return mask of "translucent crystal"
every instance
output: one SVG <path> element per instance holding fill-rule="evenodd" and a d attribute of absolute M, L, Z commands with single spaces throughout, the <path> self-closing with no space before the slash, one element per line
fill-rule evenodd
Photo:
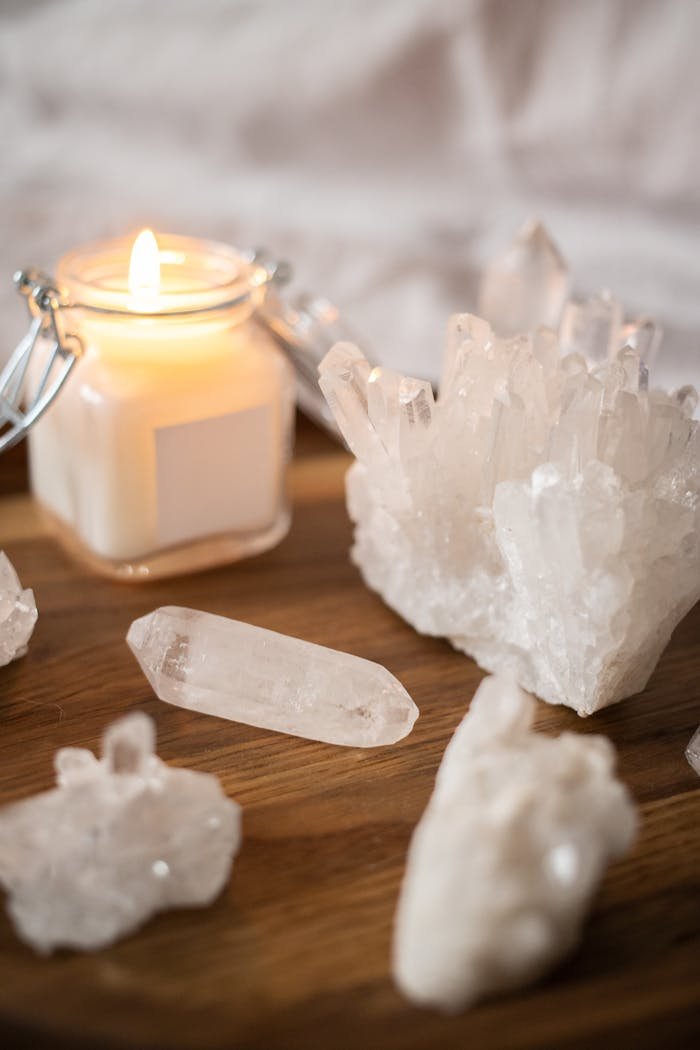
<path fill-rule="evenodd" d="M 700 775 L 700 726 L 694 734 L 688 744 L 685 754 L 689 763 L 698 775 Z"/>
<path fill-rule="evenodd" d="M 88 951 L 101 948 L 141 926 L 155 912 L 177 907 L 209 905 L 223 888 L 240 842 L 239 806 L 225 797 L 215 776 L 166 766 L 155 756 L 153 721 L 138 712 L 113 723 L 104 734 L 102 759 L 98 760 L 90 751 L 71 747 L 56 752 L 57 788 L 0 810 L 0 882 L 8 892 L 8 911 L 19 936 L 42 954 L 62 946 Z"/>
<path fill-rule="evenodd" d="M 635 808 L 624 786 L 614 776 L 614 751 L 607 738 L 566 733 L 554 739 L 532 731 L 534 702 L 507 679 L 485 678 L 446 750 L 437 775 L 434 792 L 412 838 L 395 920 L 393 971 L 400 990 L 415 1003 L 456 1013 L 484 997 L 535 981 L 573 947 L 578 938 L 590 901 L 610 861 L 624 854 L 633 841 L 636 825 Z"/>
<path fill-rule="evenodd" d="M 23 589 L 12 565 L 4 551 L 0 551 L 0 667 L 25 654 L 27 650 L 27 645 L 33 631 L 38 615 L 32 589 Z"/>
<path fill-rule="evenodd" d="M 683 412 L 688 418 L 692 418 L 698 406 L 698 393 L 694 386 L 686 385 L 673 392 L 672 396 L 673 400 L 677 403 Z"/>
<path fill-rule="evenodd" d="M 634 394 L 638 394 L 640 390 L 648 390 L 648 369 L 640 358 L 639 354 L 627 345 L 617 353 L 617 360 L 625 374 L 622 383 L 622 388 Z"/>
<path fill-rule="evenodd" d="M 165 606 L 133 622 L 126 639 L 159 699 L 185 708 L 268 729 L 341 745 L 369 747 L 393 743 L 410 733 L 419 711 L 402 685 L 385 668 L 373 662 L 230 619 L 190 609 Z"/>
<path fill-rule="evenodd" d="M 367 583 L 421 632 L 447 637 L 489 671 L 512 669 L 523 687 L 585 715 L 643 689 L 676 624 L 700 597 L 700 431 L 692 416 L 697 396 L 691 387 L 671 394 L 649 389 L 648 372 L 635 351 L 626 346 L 609 357 L 618 308 L 607 302 L 605 323 L 593 319 L 594 340 L 582 333 L 577 350 L 565 354 L 554 333 L 542 330 L 508 339 L 498 338 L 484 319 L 462 314 L 451 319 L 439 398 L 409 424 L 410 440 L 402 438 L 402 384 L 412 383 L 392 374 L 373 401 L 368 387 L 381 382 L 355 347 L 337 346 L 320 367 L 323 390 L 333 390 L 352 367 L 357 378 L 352 398 L 362 406 L 347 433 L 358 458 L 347 478 L 348 510 L 356 526 L 352 556 Z M 590 363 L 582 352 L 601 338 L 606 352 Z M 363 443 L 353 437 L 352 426 L 375 435 L 376 441 Z"/>
<path fill-rule="evenodd" d="M 552 328 L 557 326 L 568 289 L 568 269 L 556 246 L 541 223 L 534 221 L 526 224 L 508 250 L 485 270 L 480 286 L 477 313 L 488 321 L 499 335 L 506 336 L 529 331 L 543 325 Z"/>
<path fill-rule="evenodd" d="M 364 357 L 352 344 L 337 343 L 330 352 L 336 365 L 322 389 L 342 434 L 348 446 L 355 455 L 367 455 L 379 448 L 380 443 L 369 418 L 367 385 L 371 369 Z"/>
<path fill-rule="evenodd" d="M 434 410 L 434 400 L 432 388 L 428 382 L 401 376 L 398 393 L 400 409 L 399 426 L 399 441 L 401 457 L 406 463 L 415 455 L 421 455 L 426 432 L 430 426 Z"/>
<path fill-rule="evenodd" d="M 641 318 L 629 322 L 623 325 L 620 334 L 620 344 L 630 346 L 648 367 L 654 363 L 661 343 L 662 331 L 653 319 L 647 318 Z"/>
<path fill-rule="evenodd" d="M 562 317 L 559 335 L 563 354 L 578 353 L 591 362 L 603 362 L 614 356 L 621 347 L 623 314 L 622 307 L 608 292 L 603 292 L 583 302 L 571 301 L 567 302 Z"/>

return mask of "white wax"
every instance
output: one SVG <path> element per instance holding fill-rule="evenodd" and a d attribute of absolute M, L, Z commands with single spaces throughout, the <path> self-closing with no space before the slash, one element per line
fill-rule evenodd
<path fill-rule="evenodd" d="M 138 559 L 168 547 L 218 533 L 249 533 L 271 527 L 280 511 L 287 427 L 293 406 L 293 384 L 287 362 L 251 320 L 231 328 L 221 321 L 154 319 L 85 313 L 78 328 L 87 349 L 53 405 L 29 434 L 32 487 L 39 501 L 76 532 L 80 540 L 100 557 L 112 560 Z"/>

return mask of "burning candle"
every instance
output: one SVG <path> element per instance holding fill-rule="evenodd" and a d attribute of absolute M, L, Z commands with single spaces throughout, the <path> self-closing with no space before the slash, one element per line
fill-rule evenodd
<path fill-rule="evenodd" d="M 225 245 L 143 231 L 133 244 L 111 240 L 71 251 L 60 260 L 56 274 L 62 297 L 59 324 L 82 342 L 81 356 L 56 401 L 29 433 L 32 491 L 56 522 L 63 537 L 102 571 L 121 577 L 149 578 L 234 560 L 269 548 L 284 535 L 290 522 L 283 481 L 293 428 L 294 381 L 289 363 L 269 333 L 256 320 L 254 313 L 263 300 L 269 273 Z"/>

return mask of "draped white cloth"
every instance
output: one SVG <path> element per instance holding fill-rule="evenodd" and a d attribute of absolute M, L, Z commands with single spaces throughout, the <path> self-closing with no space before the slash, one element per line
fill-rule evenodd
<path fill-rule="evenodd" d="M 121 0 L 117 4 L 90 0 L 6 0 L 0 8 L 1 286 L 4 358 L 22 328 L 23 314 L 9 283 L 13 269 L 28 262 L 50 268 L 62 251 L 80 241 L 149 226 L 248 245 L 261 243 L 294 262 L 299 285 L 333 298 L 378 359 L 418 374 L 437 376 L 447 315 L 474 307 L 476 271 L 531 213 L 542 217 L 572 265 L 581 293 L 607 286 L 633 310 L 656 315 L 667 331 L 666 350 L 653 381 L 700 381 L 700 2 L 683 0 L 306 0 L 252 3 L 245 0 Z"/>

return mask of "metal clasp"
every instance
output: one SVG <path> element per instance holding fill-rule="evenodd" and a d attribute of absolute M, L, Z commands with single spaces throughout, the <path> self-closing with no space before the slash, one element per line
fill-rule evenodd
<path fill-rule="evenodd" d="M 25 297 L 30 317 L 29 331 L 20 342 L 0 375 L 0 452 L 8 449 L 21 440 L 54 400 L 82 352 L 82 343 L 77 335 L 63 332 L 57 317 L 62 304 L 61 295 L 50 277 L 37 270 L 31 269 L 15 273 L 14 282 L 19 293 Z M 38 379 L 29 383 L 29 367 L 32 356 L 39 353 L 37 346 L 45 344 L 45 353 Z"/>

